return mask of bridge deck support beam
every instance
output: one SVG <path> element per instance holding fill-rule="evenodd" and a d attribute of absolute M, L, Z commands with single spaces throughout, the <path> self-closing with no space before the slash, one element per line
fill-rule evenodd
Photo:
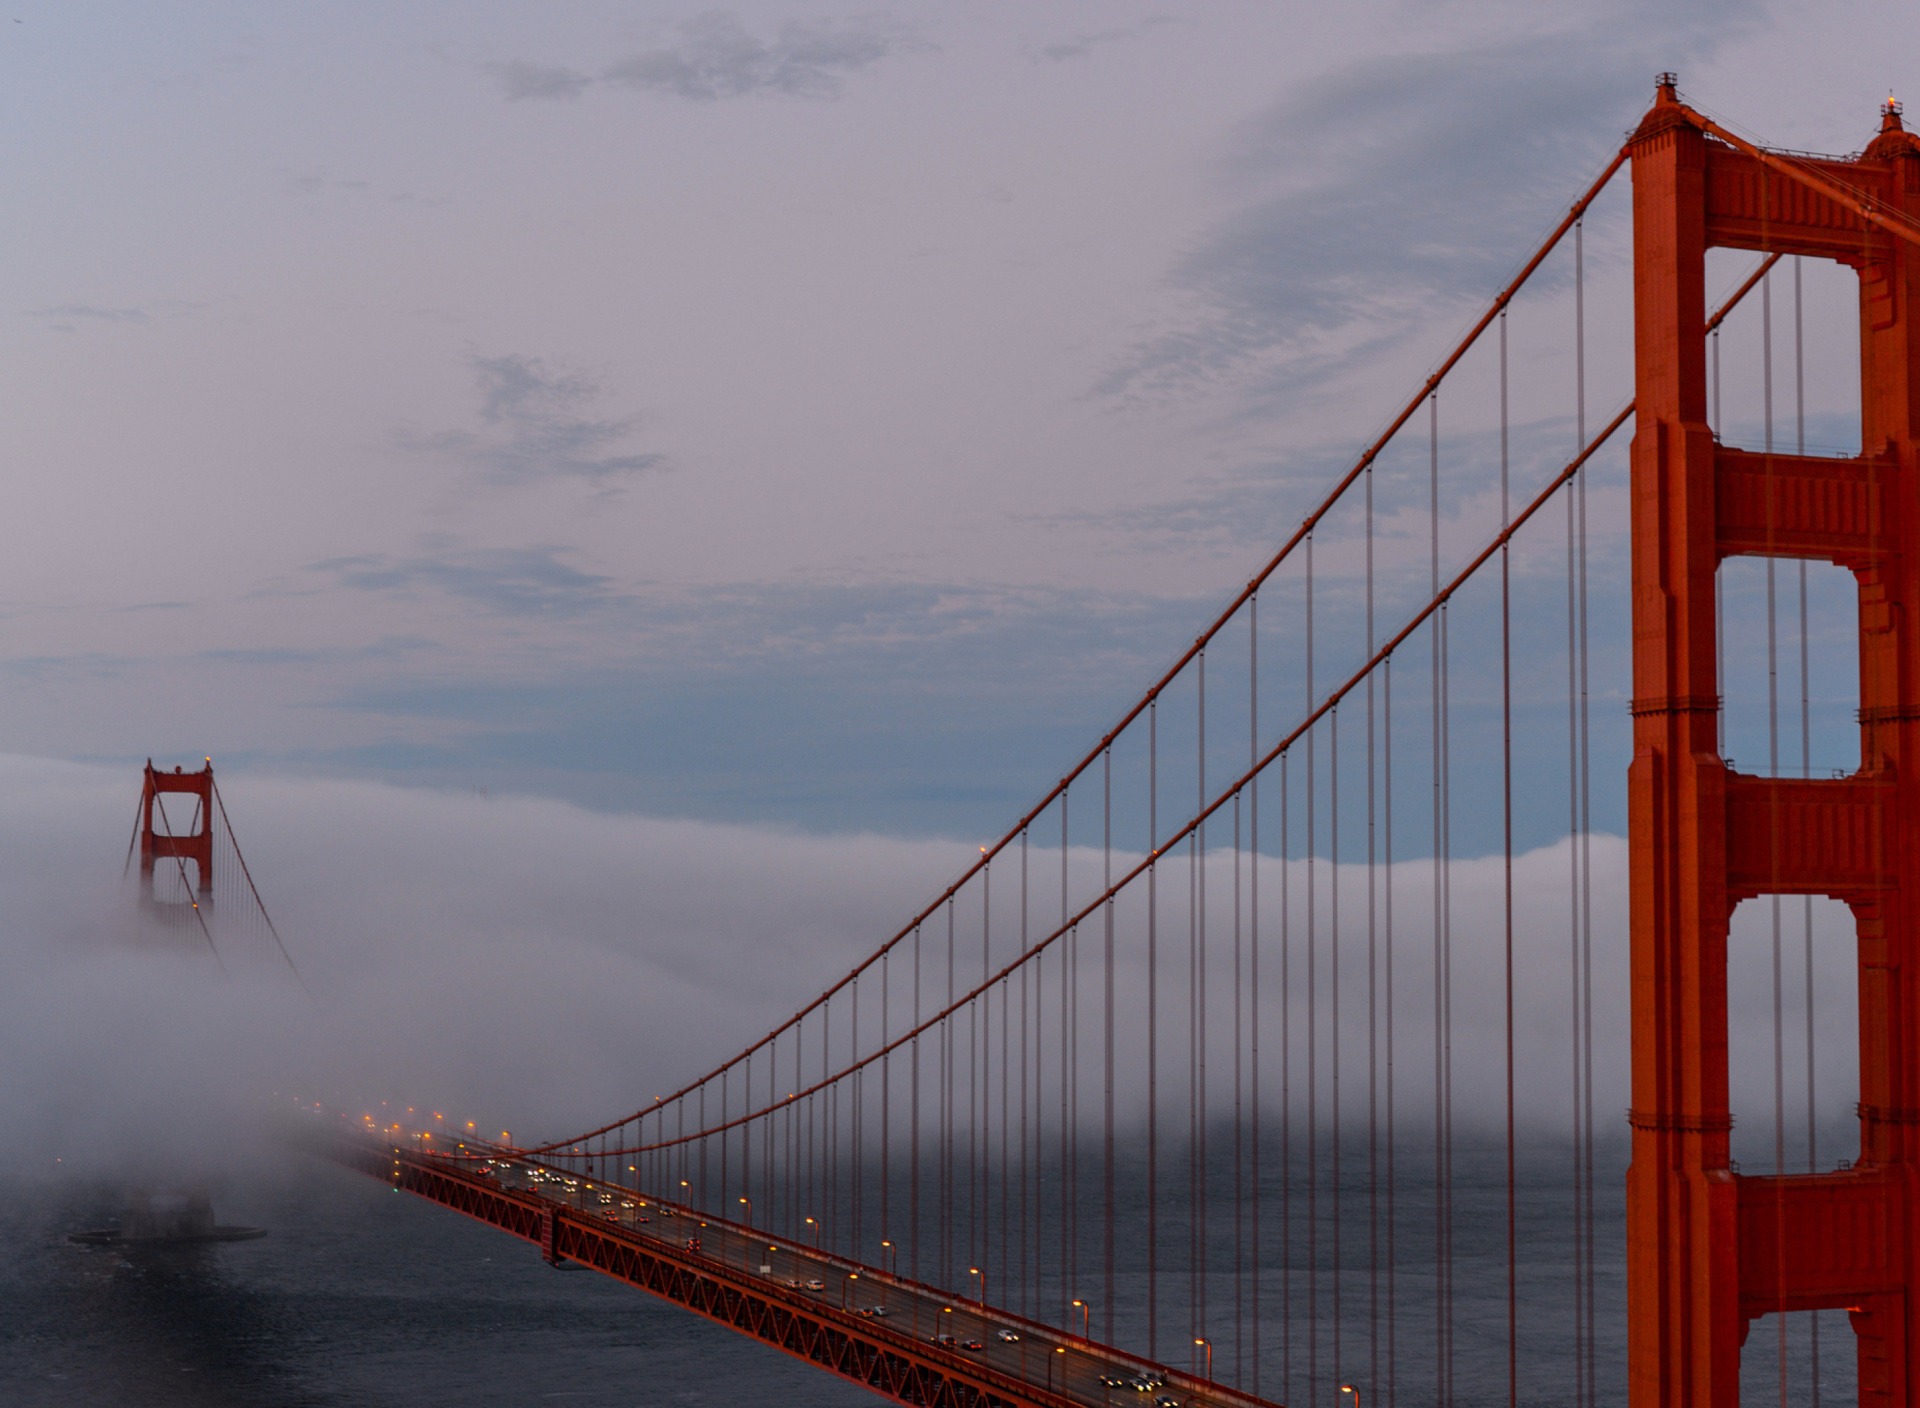
<path fill-rule="evenodd" d="M 1844 205 L 1708 137 L 1668 84 L 1633 138 L 1637 419 L 1632 455 L 1634 755 L 1630 770 L 1633 1160 L 1628 1180 L 1629 1378 L 1633 1408 L 1730 1408 L 1739 1401 L 1740 1348 L 1752 1318 L 1790 1310 L 1846 1308 L 1859 1338 L 1860 1404 L 1920 1406 L 1920 1376 L 1910 1372 L 1920 1340 L 1920 723 L 1920 303 L 1920 247 L 1887 235 Z M 1744 897 L 1825 893 L 1851 905 L 1859 932 L 1862 1158 L 1850 1171 L 1777 1177 L 1738 1176 L 1729 1163 L 1727 939 L 1732 910 Z M 1860 584 L 1862 768 L 1855 777 L 1834 782 L 1735 775 L 1718 753 L 1715 582 L 1721 560 L 1737 554 L 1822 559 L 1849 567 Z M 1719 446 L 1707 421 L 1704 258 L 1715 244 L 1836 259 L 1861 273 L 1862 456 L 1849 462 L 1737 452 Z M 1808 163 L 1871 199 L 1920 218 L 1920 143 L 1888 108 L 1880 136 L 1858 161 Z"/>

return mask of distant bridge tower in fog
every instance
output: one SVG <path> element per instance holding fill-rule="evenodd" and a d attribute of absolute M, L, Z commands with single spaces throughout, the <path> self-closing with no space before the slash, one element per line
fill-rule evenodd
<path fill-rule="evenodd" d="M 187 903 L 211 903 L 213 896 L 213 771 L 210 757 L 202 770 L 187 775 L 177 766 L 171 774 L 157 770 L 149 758 L 145 766 L 139 825 L 140 897 L 143 907 L 162 904 L 156 897 L 154 875 L 157 860 L 193 861 L 197 871 Z M 191 811 L 178 802 L 175 807 L 186 815 L 170 814 L 164 798 L 169 793 L 192 797 Z M 161 825 L 156 831 L 156 811 Z"/>
<path fill-rule="evenodd" d="M 136 844 L 140 856 L 139 904 L 144 911 L 198 930 L 208 949 L 224 967 L 223 949 L 230 955 L 273 954 L 305 986 L 262 900 L 236 839 L 208 756 L 203 769 L 188 774 L 178 765 L 170 773 L 155 767 L 150 757 L 144 767 L 142 793 L 126 861 L 129 870 Z M 221 915 L 218 945 L 208 915 L 217 908 Z M 170 869 L 178 884 L 167 884 L 164 877 Z M 193 861 L 197 874 L 187 875 L 187 861 Z M 169 809 L 167 794 L 179 797 Z M 216 848 L 221 852 L 219 866 L 214 865 Z M 164 878 L 156 886 L 156 866 Z"/>

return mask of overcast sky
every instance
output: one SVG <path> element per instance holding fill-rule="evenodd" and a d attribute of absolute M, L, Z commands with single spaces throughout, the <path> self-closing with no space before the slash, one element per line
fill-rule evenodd
<path fill-rule="evenodd" d="M 1341 3 L 774 5 L 520 4 L 67 6 L 23 0 L 0 13 L 0 377 L 8 531 L 0 558 L 0 991 L 8 1001 L 0 1106 L 32 1160 L 123 1141 L 134 1111 L 165 1124 L 222 1072 L 353 1100 L 454 1100 L 544 1131 L 634 1105 L 757 1034 L 887 936 L 1084 750 L 1279 542 L 1603 165 L 1673 68 L 1689 100 L 1766 142 L 1845 153 L 1865 143 L 1886 95 L 1920 88 L 1910 4 Z M 320 1001 L 207 985 L 205 973 L 100 945 L 131 921 L 117 878 L 142 757 L 186 762 L 219 759 L 244 844 Z M 1619 457 L 1594 486 L 1595 825 L 1619 828 L 1625 685 Z M 1515 447 L 1537 470 L 1574 443 L 1565 258 L 1515 308 Z M 1587 222 L 1590 416 L 1629 394 L 1623 188 Z M 1846 277 L 1809 271 L 1809 439 L 1846 447 L 1852 376 Z M 1461 952 L 1493 934 L 1490 807 L 1460 803 Z M 1623 958 L 1616 841 L 1598 840 L 1601 1042 L 1616 1057 Z M 1561 903 L 1566 812 L 1523 817 L 1522 910 Z M 1561 1011 L 1563 925 L 1542 919 L 1522 936 L 1546 1014 Z M 1755 437 L 1751 343 L 1728 338 L 1728 438 Z M 1488 642 L 1461 608 L 1459 737 L 1470 742 Z M 1491 423 L 1448 399 L 1449 463 L 1485 466 Z M 1816 660 L 1817 700 L 1850 743 L 1850 659 Z M 1851 640 L 1849 584 L 1822 581 L 1813 612 L 1824 639 Z M 1822 999 L 1841 1110 L 1849 985 Z M 1545 573 L 1557 630 L 1565 566 L 1522 543 L 1515 573 Z M 1477 510 L 1443 526 L 1450 556 L 1485 541 L 1487 498 Z M 1733 651 L 1727 697 L 1762 698 L 1748 651 Z M 1561 729 L 1564 673 L 1521 702 Z M 1389 571 L 1396 534 L 1425 543 L 1425 519 L 1383 522 Z M 1760 756 L 1752 708 L 1727 751 Z M 1722 290 L 1752 262 L 1715 263 Z"/>
<path fill-rule="evenodd" d="M 1905 4 L 1348 3 L 771 5 L 529 4 L 61 6 L 22 0 L 0 19 L 0 169 L 10 201 L 0 268 L 8 549 L 0 558 L 0 751 L 110 761 L 214 755 L 230 767 L 536 792 L 647 814 L 970 837 L 1005 823 L 1244 579 L 1606 158 L 1671 67 L 1691 100 L 1782 146 L 1845 151 L 1862 145 L 1888 92 L 1917 85 L 1912 46 L 1861 40 L 1911 29 Z M 1596 398 L 1617 395 L 1630 369 L 1596 352 Z M 1618 221 L 1591 237 L 1596 278 L 1618 251 Z"/>

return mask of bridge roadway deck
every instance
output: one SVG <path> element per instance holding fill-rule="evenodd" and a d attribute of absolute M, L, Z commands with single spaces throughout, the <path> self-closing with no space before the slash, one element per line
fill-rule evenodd
<path fill-rule="evenodd" d="M 532 1242 L 556 1265 L 573 1260 L 627 1282 L 902 1403 L 938 1408 L 1071 1408 L 1170 1404 L 1185 1408 L 1274 1408 L 1268 1402 L 905 1278 L 611 1183 L 584 1177 L 479 1141 L 442 1145 L 446 1154 L 432 1152 L 433 1138 L 424 1132 L 381 1135 L 343 1125 L 326 1131 L 316 1152 Z M 1149 1390 L 1103 1383 L 1103 1379 L 1158 1379 L 1161 1386 Z"/>

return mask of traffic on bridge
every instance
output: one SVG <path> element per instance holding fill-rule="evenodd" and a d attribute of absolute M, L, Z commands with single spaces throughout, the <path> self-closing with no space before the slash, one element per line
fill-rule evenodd
<path fill-rule="evenodd" d="M 576 1261 L 658 1293 L 793 1352 L 810 1338 L 815 1359 L 841 1375 L 880 1389 L 903 1369 L 926 1382 L 928 1404 L 1150 1405 L 1154 1408 L 1260 1408 L 1264 1401 L 997 1309 L 987 1285 L 975 1301 L 728 1220 L 637 1188 L 551 1165 L 504 1144 L 477 1138 L 451 1139 L 428 1128 L 354 1126 L 343 1114 L 328 1122 L 321 1151 L 340 1162 L 536 1242 L 556 1266 Z M 309 1115 L 327 1119 L 320 1106 L 307 1106 Z"/>

